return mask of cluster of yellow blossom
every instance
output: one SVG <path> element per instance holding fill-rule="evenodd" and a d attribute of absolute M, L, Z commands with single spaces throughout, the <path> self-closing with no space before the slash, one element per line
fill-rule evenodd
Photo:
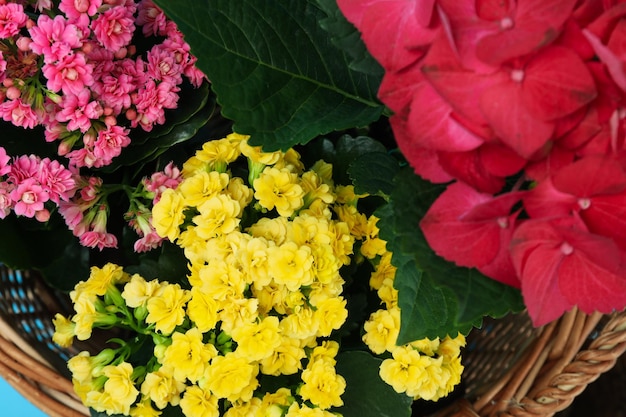
<path fill-rule="evenodd" d="M 338 415 L 333 409 L 342 406 L 346 382 L 335 368 L 340 343 L 333 340 L 333 332 L 343 327 L 349 314 L 343 292 L 345 283 L 340 271 L 344 266 L 367 259 L 376 266 L 370 281 L 388 308 L 375 312 L 365 326 L 365 342 L 376 355 L 390 351 L 394 358 L 383 361 L 380 376 L 398 391 L 419 398 L 435 399 L 446 394 L 457 381 L 462 369 L 458 357 L 461 338 L 419 342 L 401 347 L 395 346 L 400 316 L 393 281 L 395 272 L 385 242 L 378 237 L 377 217 L 364 215 L 356 208 L 359 199 L 352 186 L 334 185 L 331 165 L 320 160 L 307 170 L 295 150 L 268 153 L 249 145 L 246 136 L 235 134 L 207 143 L 182 165 L 182 182 L 175 188 L 165 189 L 152 211 L 152 222 L 158 234 L 181 247 L 190 270 L 183 285 L 161 279 L 147 280 L 138 274 L 130 275 L 114 263 L 92 268 L 89 279 L 78 284 L 70 295 L 77 313 L 70 318 L 56 315 L 54 340 L 62 346 L 90 338 L 93 328 L 121 327 L 135 334 L 126 340 L 114 339 L 120 348 L 106 348 L 94 357 L 84 351 L 68 361 L 76 391 L 84 403 L 97 411 L 139 417 L 160 415 L 167 407 L 179 407 L 184 416 L 219 417 L 267 416 L 276 417 L 329 417 Z M 261 378 L 285 377 L 290 382 L 274 392 L 265 392 Z"/>
<path fill-rule="evenodd" d="M 246 136 L 232 134 L 223 139 L 208 142 L 182 166 L 183 180 L 176 189 L 166 189 L 153 209 L 153 224 L 158 234 L 181 246 L 189 263 L 188 287 L 125 273 L 120 266 L 109 264 L 92 270 L 88 281 L 79 283 L 71 295 L 77 313 L 71 318 L 56 316 L 55 342 L 67 346 L 74 339 L 88 340 L 93 327 L 122 326 L 149 338 L 154 346 L 150 363 L 132 367 L 132 345 L 121 342 L 120 349 L 106 349 L 95 357 L 83 352 L 68 361 L 76 389 L 85 404 L 97 411 L 135 416 L 157 415 L 167 406 L 179 406 L 185 416 L 332 416 L 331 408 L 341 406 L 346 383 L 334 368 L 339 345 L 328 338 L 334 330 L 340 329 L 348 317 L 340 268 L 352 262 L 355 239 L 363 240 L 363 246 L 374 252 L 381 250 L 367 219 L 355 210 L 357 199 L 351 186 L 334 186 L 331 166 L 321 160 L 306 172 L 297 151 L 267 153 L 248 145 Z M 260 376 L 300 375 L 300 382 L 272 393 L 258 393 Z M 247 167 L 247 179 L 232 173 Z"/>
<path fill-rule="evenodd" d="M 412 398 L 435 401 L 449 394 L 460 381 L 463 369 L 460 356 L 460 350 L 465 344 L 465 337 L 460 333 L 454 338 L 448 337 L 433 340 L 423 339 L 399 346 L 397 344 L 400 327 L 400 309 L 398 305 L 398 292 L 393 286 L 396 269 L 391 263 L 391 252 L 385 252 L 379 259 L 370 279 L 370 287 L 375 290 L 385 307 L 373 312 L 365 323 L 363 340 L 371 351 L 377 354 L 391 353 L 391 357 L 382 362 L 379 373 L 383 381 L 392 386 L 397 393 L 405 393 Z"/>

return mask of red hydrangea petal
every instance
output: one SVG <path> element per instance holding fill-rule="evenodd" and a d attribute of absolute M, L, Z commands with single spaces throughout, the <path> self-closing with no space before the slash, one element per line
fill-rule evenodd
<path fill-rule="evenodd" d="M 558 270 L 564 255 L 560 247 L 562 237 L 553 226 L 553 221 L 539 220 L 528 220 L 519 225 L 514 232 L 510 247 L 512 261 L 521 282 L 522 293 L 524 301 L 534 325 L 538 327 L 558 318 L 573 306 L 562 294 L 558 284 Z M 563 219 L 564 223 L 571 223 L 570 219 Z"/>
<path fill-rule="evenodd" d="M 511 14 L 514 2 L 509 0 L 476 0 L 475 5 L 477 14 L 479 18 L 486 20 L 499 20 Z"/>
<path fill-rule="evenodd" d="M 583 312 L 590 313 L 597 311 L 604 313 L 611 313 L 615 310 L 622 310 L 626 305 L 626 271 L 622 269 L 619 273 L 612 273 L 591 262 L 584 255 L 580 255 L 574 248 L 574 253 L 564 259 L 559 270 L 559 285 L 564 296 L 572 303 L 577 305 Z"/>
<path fill-rule="evenodd" d="M 552 135 L 554 128 L 554 124 L 539 120 L 530 113 L 523 103 L 522 91 L 519 85 L 511 81 L 493 87 L 487 90 L 482 94 L 480 103 L 483 113 L 502 142 L 509 146 L 521 156 L 528 159 L 544 147 Z"/>
<path fill-rule="evenodd" d="M 479 152 L 480 160 L 486 171 L 497 177 L 507 177 L 516 174 L 522 170 L 527 163 L 526 159 L 521 157 L 509 148 L 497 142 L 488 142 L 479 148 Z"/>
<path fill-rule="evenodd" d="M 465 69 L 459 61 L 456 53 L 445 36 L 441 36 L 436 39 L 422 62 L 421 69 L 427 79 L 445 100 L 450 103 L 455 112 L 470 120 L 475 124 L 482 125 L 487 124 L 480 108 L 480 97 L 484 91 L 493 86 L 508 80 L 508 75 L 502 71 L 491 74 L 481 74 Z"/>
<path fill-rule="evenodd" d="M 563 168 L 556 173 L 553 178 L 553 184 L 559 191 L 579 197 L 588 197 L 600 194 L 612 194 L 620 192 L 626 188 L 626 174 L 619 163 L 615 160 L 604 156 L 597 155 L 583 158 Z"/>
<path fill-rule="evenodd" d="M 400 150 L 404 156 L 409 162 L 415 173 L 425 179 L 435 183 L 446 183 L 452 181 L 453 177 L 440 165 L 439 160 L 438 153 L 434 150 L 421 147 L 413 138 L 407 134 L 406 120 L 403 119 L 401 114 L 396 114 L 390 118 L 390 123 Z"/>
<path fill-rule="evenodd" d="M 599 59 L 606 65 L 607 69 L 615 83 L 623 90 L 626 91 L 626 72 L 623 61 L 617 56 L 607 47 L 603 45 L 599 38 L 588 30 L 584 29 L 583 33 L 594 49 Z"/>
<path fill-rule="evenodd" d="M 606 195 L 590 198 L 590 205 L 586 210 L 581 210 L 580 215 L 590 231 L 612 238 L 622 250 L 626 250 L 626 193 L 623 192 L 619 194 Z"/>
<path fill-rule="evenodd" d="M 527 192 L 523 198 L 525 210 L 530 217 L 538 219 L 544 218 L 568 216 L 577 205 L 577 199 L 576 197 L 558 190 L 554 186 L 550 178 L 546 178 L 535 187 Z"/>
<path fill-rule="evenodd" d="M 486 63 L 497 66 L 510 59 L 526 55 L 543 47 L 557 38 L 562 26 L 570 15 L 577 0 L 555 0 L 551 1 L 533 0 L 517 1 L 517 8 L 513 17 L 512 28 L 504 29 L 498 33 L 484 37 L 477 45 L 477 56 Z"/>
<path fill-rule="evenodd" d="M 499 192 L 505 184 L 504 177 L 494 175 L 488 172 L 482 161 L 480 153 L 480 148 L 466 152 L 438 152 L 440 164 L 444 170 L 454 177 L 470 185 L 480 191 L 493 194 Z"/>
<path fill-rule="evenodd" d="M 509 249 L 509 245 L 514 231 L 514 226 L 507 228 L 500 228 L 500 240 L 501 244 L 498 252 L 492 261 L 484 265 L 477 268 L 483 274 L 493 279 L 516 288 L 521 288 L 521 283 L 518 277 L 512 262 Z M 517 212 L 515 215 L 510 217 L 509 220 L 513 226 Z"/>
<path fill-rule="evenodd" d="M 471 187 L 461 182 L 457 182 L 452 184 L 437 198 L 421 221 L 420 226 L 429 245 L 438 255 L 461 266 L 478 267 L 485 265 L 494 260 L 502 245 L 500 229 L 513 226 L 508 221 L 510 208 L 515 197 L 513 195 L 495 199 L 489 194 L 480 193 Z"/>
<path fill-rule="evenodd" d="M 419 145 L 426 148 L 443 151 L 465 151 L 477 148 L 484 142 L 478 137 L 459 123 L 451 116 L 452 108 L 436 91 L 430 84 L 423 82 L 416 87 L 407 122 L 410 134 L 414 136 Z"/>
<path fill-rule="evenodd" d="M 339 0 L 338 5 L 344 14 L 362 33 L 362 39 L 370 52 L 386 70 L 391 71 L 399 70 L 410 65 L 420 58 L 425 52 L 418 47 L 428 45 L 439 30 L 435 28 L 431 28 L 420 25 L 418 21 L 431 20 L 424 17 L 433 13 L 433 1 L 389 0 L 364 1 L 354 0 Z"/>
<path fill-rule="evenodd" d="M 592 101 L 597 95 L 595 84 L 593 79 L 585 64 L 574 52 L 562 47 L 553 46 L 544 49 L 529 61 L 524 71 L 524 78 L 522 84 L 522 97 L 524 103 L 532 115 L 538 119 L 547 121 L 563 117 L 574 112 Z"/>
<path fill-rule="evenodd" d="M 575 157 L 575 152 L 569 149 L 562 147 L 558 141 L 551 149 L 549 154 L 544 158 L 537 161 L 529 162 L 524 169 L 524 172 L 526 176 L 534 181 L 538 182 L 542 181 L 559 170 L 572 163 Z"/>

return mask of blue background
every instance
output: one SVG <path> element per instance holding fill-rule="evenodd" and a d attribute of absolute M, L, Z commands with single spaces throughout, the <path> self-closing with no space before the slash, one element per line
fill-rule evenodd
<path fill-rule="evenodd" d="M 0 398 L 2 410 L 2 416 L 10 417 L 12 416 L 35 417 L 47 417 L 44 413 L 23 397 L 7 383 L 4 379 L 0 378 Z"/>

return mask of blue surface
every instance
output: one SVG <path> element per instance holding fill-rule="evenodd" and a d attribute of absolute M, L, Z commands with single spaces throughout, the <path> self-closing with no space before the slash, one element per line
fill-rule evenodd
<path fill-rule="evenodd" d="M 44 413 L 23 397 L 7 383 L 4 379 L 0 378 L 0 398 L 2 410 L 1 415 L 8 417 L 18 416 L 27 417 L 47 417 Z"/>

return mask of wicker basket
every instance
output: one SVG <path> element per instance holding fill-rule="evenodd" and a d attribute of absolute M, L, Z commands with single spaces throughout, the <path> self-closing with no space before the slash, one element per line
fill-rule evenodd
<path fill-rule="evenodd" d="M 522 314 L 486 322 L 482 330 L 471 333 L 463 360 L 466 368 L 464 375 L 465 395 L 446 409 L 438 413 L 437 417 L 514 416 L 550 416 L 567 408 L 590 383 L 615 366 L 617 360 L 626 349 L 626 312 L 607 316 L 597 314 L 588 316 L 573 310 L 559 320 L 539 329 L 532 328 L 528 315 Z M 90 413 L 80 402 L 74 393 L 65 364 L 66 359 L 80 350 L 96 350 L 96 345 L 74 347 L 70 350 L 61 349 L 50 341 L 54 330 L 50 320 L 57 311 L 66 314 L 70 311 L 67 296 L 53 291 L 44 285 L 36 274 L 10 270 L 0 264 L 0 376 L 36 406 L 52 417 L 86 417 Z"/>

